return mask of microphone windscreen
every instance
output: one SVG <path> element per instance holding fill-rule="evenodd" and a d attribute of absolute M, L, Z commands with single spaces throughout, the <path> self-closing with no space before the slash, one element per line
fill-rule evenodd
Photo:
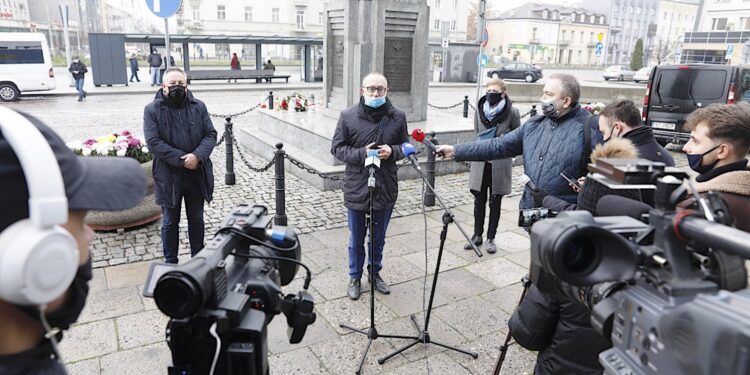
<path fill-rule="evenodd" d="M 367 151 L 367 157 L 373 157 L 377 158 L 378 156 L 378 150 L 370 149 L 368 150 Z"/>
<path fill-rule="evenodd" d="M 596 208 L 597 216 L 627 216 L 640 221 L 642 214 L 647 213 L 653 208 L 649 205 L 639 201 L 615 195 L 606 195 L 598 200 Z"/>
<path fill-rule="evenodd" d="M 410 156 L 416 154 L 416 150 L 414 146 L 410 143 L 406 142 L 401 145 L 401 149 L 404 156 L 408 158 Z"/>
<path fill-rule="evenodd" d="M 420 129 L 414 129 L 411 134 L 413 139 L 417 141 L 418 142 L 422 142 L 425 138 L 425 133 Z"/>

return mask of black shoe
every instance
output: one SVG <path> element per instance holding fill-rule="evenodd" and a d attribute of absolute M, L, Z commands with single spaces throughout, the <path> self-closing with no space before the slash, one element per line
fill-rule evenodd
<path fill-rule="evenodd" d="M 82 98 L 77 98 L 79 99 L 76 101 L 81 102 L 84 100 Z"/>
<path fill-rule="evenodd" d="M 374 281 L 375 290 L 385 295 L 390 294 L 390 289 L 387 283 L 381 278 L 379 274 L 375 274 Z M 368 278 L 368 281 L 370 281 L 370 278 Z"/>
<path fill-rule="evenodd" d="M 350 281 L 347 292 L 348 297 L 352 300 L 356 300 L 359 299 L 360 295 L 361 283 L 360 279 L 356 278 L 351 278 Z"/>
<path fill-rule="evenodd" d="M 84 91 L 83 96 L 84 100 L 87 96 L 87 92 Z"/>
<path fill-rule="evenodd" d="M 493 254 L 497 252 L 497 248 L 494 242 L 494 239 L 488 239 L 486 244 L 485 247 L 486 250 L 489 254 Z"/>
<path fill-rule="evenodd" d="M 482 245 L 483 241 L 481 236 L 473 235 L 472 234 L 471 242 L 475 243 L 473 244 L 477 246 L 478 246 Z M 466 244 L 464 247 L 465 250 L 472 250 L 473 248 L 470 244 Z"/>

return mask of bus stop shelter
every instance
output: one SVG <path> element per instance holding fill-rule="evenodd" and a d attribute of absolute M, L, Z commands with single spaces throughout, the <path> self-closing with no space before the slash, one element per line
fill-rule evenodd
<path fill-rule="evenodd" d="M 148 43 L 150 52 L 154 47 L 165 46 L 165 39 L 163 34 L 131 34 L 109 33 L 89 33 L 89 40 L 91 55 L 91 66 L 93 73 L 93 82 L 95 86 L 121 84 L 128 85 L 125 43 Z M 323 46 L 323 39 L 310 37 L 236 35 L 170 35 L 170 44 L 182 44 L 183 67 L 186 72 L 190 71 L 189 43 L 210 44 L 255 44 L 255 67 L 259 70 L 262 65 L 262 45 L 304 45 L 302 62 L 304 67 L 302 79 L 306 82 L 314 82 L 312 46 Z"/>

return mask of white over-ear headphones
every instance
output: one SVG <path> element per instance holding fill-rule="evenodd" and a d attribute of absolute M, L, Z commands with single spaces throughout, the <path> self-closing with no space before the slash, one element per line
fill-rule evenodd
<path fill-rule="evenodd" d="M 68 222 L 68 205 L 62 175 L 53 151 L 42 134 L 28 119 L 16 112 L 5 107 L 0 107 L 0 129 L 16 155 L 23 170 L 29 194 L 29 218 L 21 220 L 11 225 L 0 233 L 0 299 L 19 305 L 44 305 L 62 295 L 68 288 L 77 272 L 79 259 L 79 253 L 76 241 L 70 233 L 58 225 Z"/>

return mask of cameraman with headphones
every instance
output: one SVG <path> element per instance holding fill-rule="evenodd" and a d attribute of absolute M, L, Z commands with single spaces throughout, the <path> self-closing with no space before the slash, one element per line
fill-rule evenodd
<path fill-rule="evenodd" d="M 5 107 L 0 107 L 0 228 L 0 375 L 38 374 L 49 375 L 66 374 L 57 346 L 63 331 L 77 320 L 85 304 L 92 273 L 89 243 L 94 237 L 93 231 L 84 224 L 87 210 L 122 210 L 136 206 L 145 197 L 146 185 L 144 171 L 134 159 L 119 157 L 77 157 L 61 138 L 36 118 L 18 113 Z"/>

